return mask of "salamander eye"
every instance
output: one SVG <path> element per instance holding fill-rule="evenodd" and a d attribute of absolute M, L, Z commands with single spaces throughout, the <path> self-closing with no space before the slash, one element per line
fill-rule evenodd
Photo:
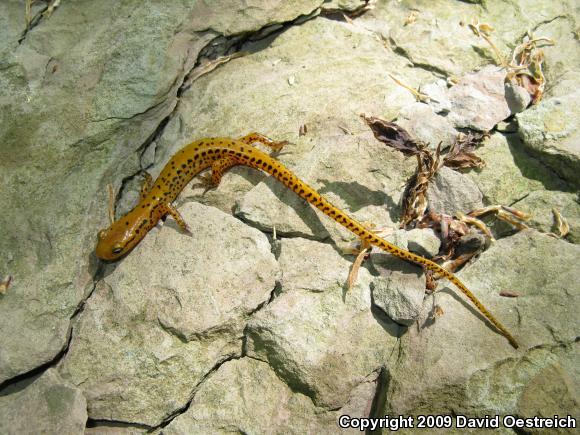
<path fill-rule="evenodd" d="M 121 246 L 117 245 L 113 247 L 112 252 L 114 254 L 118 254 L 122 252 L 123 248 Z"/>

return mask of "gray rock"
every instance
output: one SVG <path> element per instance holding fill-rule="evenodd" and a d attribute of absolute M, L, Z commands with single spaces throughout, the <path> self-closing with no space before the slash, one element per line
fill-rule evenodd
<path fill-rule="evenodd" d="M 442 144 L 441 149 L 447 149 L 455 140 L 458 133 L 453 126 L 448 118 L 437 114 L 432 106 L 417 102 L 410 105 L 403 107 L 397 118 L 397 124 L 408 131 L 412 136 L 425 143 L 429 143 L 431 148 L 435 149 L 441 141 Z"/>
<path fill-rule="evenodd" d="M 396 412 L 542 415 L 577 414 L 578 355 L 573 340 L 577 332 L 576 245 L 532 233 L 502 239 L 461 272 L 463 279 L 501 321 L 514 330 L 524 346 L 515 353 L 446 288 L 426 300 L 417 323 L 399 340 L 401 329 L 372 307 L 368 267 L 380 265 L 383 279 L 408 265 L 392 256 L 374 253 L 360 271 L 359 284 L 348 294 L 342 284 L 353 259 L 339 257 L 337 247 L 301 240 L 282 246 L 280 261 L 284 269 L 281 279 L 265 238 L 212 209 L 199 216 L 199 230 L 193 239 L 180 233 L 170 219 L 163 230 L 154 229 L 139 248 L 115 267 L 99 268 L 92 253 L 96 231 L 107 224 L 107 183 L 124 187 L 116 212 L 132 206 L 139 183 L 122 182 L 144 164 L 157 173 L 176 150 L 203 136 L 240 136 L 254 130 L 291 142 L 279 159 L 346 211 L 379 227 L 397 225 L 401 192 L 416 163 L 377 142 L 358 116 L 362 112 L 392 120 L 405 111 L 435 124 L 416 129 L 432 145 L 450 129 L 440 118 L 464 125 L 492 124 L 499 115 L 500 99 L 490 102 L 495 113 L 482 124 L 466 95 L 454 120 L 453 105 L 440 95 L 441 103 L 415 104 L 414 97 L 387 74 L 425 92 L 440 77 L 461 76 L 496 61 L 487 43 L 457 21 L 473 15 L 497 28 L 492 38 L 506 54 L 527 30 L 556 39 L 559 46 L 545 48 L 546 102 L 526 125 L 525 144 L 496 135 L 479 151 L 489 166 L 467 174 L 484 194 L 484 204 L 515 204 L 539 213 L 530 223 L 544 231 L 554 202 L 573 227 L 568 241 L 576 241 L 575 162 L 565 148 L 576 139 L 576 105 L 580 59 L 572 2 L 487 1 L 485 8 L 464 2 L 421 2 L 415 24 L 403 25 L 411 10 L 408 2 L 376 2 L 373 9 L 349 23 L 317 17 L 324 6 L 356 7 L 356 1 L 263 2 L 250 8 L 232 1 L 174 3 L 144 8 L 138 0 L 81 2 L 74 8 L 63 3 L 51 17 L 42 17 L 19 44 L 25 22 L 23 1 L 0 1 L 0 204 L 0 253 L 0 277 L 14 275 L 13 284 L 0 299 L 0 383 L 53 360 L 72 338 L 70 350 L 58 363 L 58 372 L 87 394 L 92 425 L 86 433 L 140 433 L 179 412 L 202 418 L 212 432 L 236 430 L 238 425 L 260 431 L 261 396 L 288 401 L 277 406 L 293 418 L 275 413 L 270 422 L 288 422 L 281 432 L 336 431 L 335 415 L 383 414 L 380 404 Z M 215 191 L 186 190 L 177 203 L 197 200 L 231 214 L 237 200 L 247 195 L 247 221 L 256 227 L 340 242 L 354 238 L 331 220 L 292 200 L 293 194 L 249 168 L 234 168 Z M 193 66 L 235 49 L 246 53 L 196 80 L 176 98 L 176 92 Z M 42 400 L 31 377 L 2 389 L 0 399 L 27 396 L 23 416 Z M 269 363 L 246 360 L 222 362 L 240 356 L 246 338 L 249 353 Z M 517 300 L 496 297 L 498 287 L 523 292 Z M 60 422 L 87 420 L 74 411 Z M 234 404 L 227 416 L 219 401 L 228 399 Z M 13 400 L 0 410 L 19 415 Z M 51 422 L 40 412 L 27 420 L 46 422 Z M 208 415 L 222 418 L 222 428 L 209 421 Z M 276 277 L 282 283 L 268 304 Z M 33 13 L 39 12 L 47 2 L 33 2 Z M 306 136 L 297 136 L 300 125 L 308 125 Z M 245 397 L 255 408 L 246 413 Z"/>
<path fill-rule="evenodd" d="M 547 189 L 552 190 L 566 190 L 566 185 L 539 161 L 529 156 L 525 151 L 520 141 L 513 134 L 507 138 L 500 134 L 493 134 L 476 152 L 486 163 L 485 167 L 477 171 L 470 171 L 465 174 L 472 179 L 483 194 L 484 202 L 489 205 L 512 205 L 534 191 Z"/>
<path fill-rule="evenodd" d="M 422 256 L 431 258 L 435 256 L 439 251 L 442 242 L 432 229 L 428 228 L 423 229 L 415 229 L 408 231 L 407 235 L 408 241 L 408 247 L 411 252 L 414 252 Z"/>
<path fill-rule="evenodd" d="M 316 407 L 308 397 L 302 394 L 293 392 L 266 363 L 249 358 L 244 358 L 226 362 L 209 378 L 198 389 L 187 411 L 173 420 L 162 432 L 168 435 L 182 435 L 196 433 L 231 433 L 235 431 L 239 433 L 288 433 L 292 434 L 313 433 L 337 433 L 334 413 Z"/>
<path fill-rule="evenodd" d="M 413 160 L 404 161 L 403 156 L 367 136 L 361 140 L 366 145 L 361 148 L 359 140 L 353 140 L 352 136 L 342 134 L 338 136 L 319 136 L 316 144 L 298 164 L 289 166 L 293 172 L 320 192 L 336 206 L 362 222 L 369 221 L 381 226 L 392 226 L 397 219 L 398 199 L 401 193 L 399 187 L 404 181 L 397 173 L 395 166 L 412 169 Z M 325 240 L 330 234 L 334 240 L 351 240 L 353 235 L 331 219 L 323 215 L 274 179 L 270 178 L 237 201 L 235 215 L 265 231 L 272 231 L 274 226 L 278 235 L 301 236 Z"/>
<path fill-rule="evenodd" d="M 372 289 L 373 293 L 373 303 L 384 311 L 393 321 L 402 325 L 408 326 L 414 323 L 420 315 L 422 309 L 425 292 L 425 277 L 421 268 L 411 264 L 401 264 L 399 270 L 391 270 L 384 273 L 379 278 L 375 278 Z"/>
<path fill-rule="evenodd" d="M 300 238 L 291 238 L 281 240 L 281 250 L 278 261 L 282 274 L 280 281 L 283 291 L 301 291 L 323 292 L 331 288 L 342 288 L 347 281 L 350 268 L 347 261 L 338 263 L 337 255 L 329 255 L 330 245 Z M 310 264 L 308 268 L 296 267 L 306 261 Z M 337 263 L 344 267 L 337 268 Z"/>
<path fill-rule="evenodd" d="M 377 274 L 371 285 L 373 300 L 373 304 L 385 312 L 390 319 L 402 325 L 411 325 L 418 316 L 421 310 L 425 292 L 425 275 L 419 266 L 407 262 L 392 255 L 374 248 L 368 260 Z M 410 232 L 403 230 L 398 230 L 383 238 L 387 241 L 403 249 L 408 250 L 408 237 Z"/>
<path fill-rule="evenodd" d="M 322 5 L 323 10 L 331 11 L 338 10 L 349 11 L 353 11 L 363 6 L 368 2 L 365 0 L 326 0 Z"/>
<path fill-rule="evenodd" d="M 420 92 L 430 97 L 429 105 L 434 109 L 435 113 L 445 115 L 451 111 L 451 103 L 448 96 L 448 86 L 446 80 L 440 79 L 433 83 L 430 83 L 420 88 Z"/>
<path fill-rule="evenodd" d="M 505 83 L 505 95 L 507 103 L 512 114 L 523 112 L 531 103 L 531 97 L 528 91 L 522 87 L 512 83 Z"/>
<path fill-rule="evenodd" d="M 482 194 L 478 187 L 469 176 L 458 172 L 446 167 L 441 167 L 429 185 L 428 190 L 428 194 L 429 208 L 434 211 L 451 215 L 460 212 L 465 213 L 483 207 Z"/>
<path fill-rule="evenodd" d="M 87 418 L 86 401 L 81 391 L 70 383 L 63 380 L 54 369 L 49 369 L 40 376 L 31 380 L 22 381 L 12 385 L 0 395 L 0 433 L 8 435 L 41 433 L 54 434 L 83 434 Z"/>
<path fill-rule="evenodd" d="M 449 89 L 448 96 L 451 103 L 451 110 L 449 117 L 455 128 L 467 128 L 482 131 L 489 131 L 499 122 L 510 116 L 511 112 L 506 99 L 504 85 L 505 71 L 497 67 L 486 67 L 475 73 L 464 75 L 457 84 Z"/>
<path fill-rule="evenodd" d="M 153 229 L 142 242 L 122 263 L 108 269 L 81 314 L 68 352 L 60 368 L 61 374 L 80 387 L 87 397 L 91 419 L 117 420 L 154 426 L 185 405 L 192 396 L 194 388 L 218 362 L 240 354 L 242 332 L 247 317 L 270 297 L 278 270 L 268 242 L 264 235 L 216 209 L 197 204 L 186 204 L 180 210 L 196 239 L 183 234 L 172 224 L 166 224 L 161 230 Z"/>
<path fill-rule="evenodd" d="M 110 425 L 104 424 L 103 422 L 99 422 L 93 426 L 89 427 L 85 429 L 84 435 L 142 435 L 147 434 L 152 432 L 145 428 L 141 427 L 137 427 L 130 425 L 124 426 L 123 424 L 115 423 L 111 423 Z"/>
<path fill-rule="evenodd" d="M 552 209 L 557 209 L 566 220 L 570 228 L 570 231 L 566 239 L 576 244 L 580 243 L 580 206 L 578 198 L 578 194 L 574 193 L 538 190 L 532 192 L 520 201 L 514 204 L 514 207 L 523 211 L 531 215 L 531 219 L 525 223 L 538 230 L 544 232 L 551 232 L 559 234 L 554 215 Z"/>
<path fill-rule="evenodd" d="M 528 230 L 500 240 L 458 275 L 485 305 L 512 333 L 520 343 L 520 349 L 514 350 L 501 335 L 494 332 L 455 289 L 444 288 L 425 300 L 426 307 L 440 306 L 444 313 L 433 320 L 429 313 L 430 309 L 425 310 L 419 328 L 410 328 L 402 340 L 406 343 L 400 364 L 393 371 L 387 395 L 390 399 L 386 411 L 400 413 L 445 413 L 452 409 L 461 414 L 513 414 L 530 416 L 532 410 L 539 415 L 551 415 L 552 410 L 559 406 L 562 412 L 577 413 L 577 402 L 574 398 L 578 385 L 577 370 L 574 365 L 577 350 L 574 344 L 580 324 L 574 310 L 578 303 L 579 291 L 572 259 L 579 255 L 580 247 Z M 519 298 L 504 298 L 498 295 L 502 289 L 520 293 Z M 554 389 L 549 389 L 539 380 L 544 374 L 554 381 Z M 440 401 L 424 401 L 426 395 L 433 397 L 440 397 Z"/>
<path fill-rule="evenodd" d="M 0 217 L 0 227 L 11 229 L 0 233 L 0 275 L 11 274 L 14 278 L 13 285 L 0 301 L 0 383 L 50 361 L 66 346 L 70 329 L 70 319 L 94 285 L 95 260 L 92 254 L 97 230 L 106 225 L 106 183 L 120 185 L 122 178 L 136 169 L 139 153 L 134 153 L 171 111 L 175 103 L 172 96 L 208 38 L 204 34 L 193 37 L 187 23 L 193 7 L 175 3 L 167 7 L 137 8 L 138 2 L 103 2 L 84 4 L 82 20 L 77 9 L 60 7 L 50 18 L 43 18 L 18 45 L 24 23 L 24 5 L 19 2 L 3 2 L 1 15 L 19 24 L 0 25 L 0 38 L 5 51 L 0 69 L 0 104 L 3 108 L 0 118 L 0 140 L 3 144 L 0 161 L 0 198 L 4 211 Z"/>
<path fill-rule="evenodd" d="M 580 131 L 577 121 L 580 113 L 579 92 L 575 92 L 564 96 L 543 100 L 537 105 L 528 110 L 517 115 L 520 136 L 523 144 L 530 153 L 541 158 L 544 163 L 548 165 L 563 178 L 567 180 L 578 189 L 580 185 Z"/>
<path fill-rule="evenodd" d="M 254 32 L 269 24 L 289 22 L 303 15 L 308 15 L 322 5 L 323 0 L 299 0 L 291 3 L 272 0 L 259 2 L 249 7 L 245 4 L 229 0 L 219 0 L 207 3 L 203 2 L 196 4 L 195 12 L 192 16 L 192 26 L 198 32 L 210 29 L 225 36 L 236 35 L 247 32 Z"/>
<path fill-rule="evenodd" d="M 348 402 L 352 391 L 368 377 L 384 366 L 397 340 L 398 326 L 375 317 L 371 312 L 370 274 L 361 267 L 356 285 L 347 292 L 343 286 L 331 283 L 322 293 L 294 289 L 293 281 L 285 281 L 282 293 L 263 309 L 256 313 L 249 323 L 247 331 L 247 352 L 249 356 L 268 362 L 276 372 L 293 390 L 308 395 L 316 405 L 329 409 L 338 409 Z M 318 267 L 329 267 L 333 270 L 349 271 L 350 262 L 340 257 L 329 245 L 326 255 L 336 263 L 330 266 L 328 260 Z M 315 260 L 297 257 L 294 267 L 298 273 L 309 274 Z M 300 240 L 288 245 L 283 239 L 281 250 L 292 249 Z"/>
<path fill-rule="evenodd" d="M 470 231 L 459 239 L 457 248 L 456 249 L 456 255 L 459 256 L 463 254 L 470 253 L 478 252 L 481 250 L 489 243 L 485 235 L 484 235 L 478 230 L 472 228 Z"/>

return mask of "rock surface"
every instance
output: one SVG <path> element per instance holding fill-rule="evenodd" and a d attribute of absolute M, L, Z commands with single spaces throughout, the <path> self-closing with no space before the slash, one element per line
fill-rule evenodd
<path fill-rule="evenodd" d="M 396 343 L 399 328 L 389 320 L 374 316 L 371 310 L 370 275 L 367 270 L 361 269 L 355 286 L 346 292 L 345 283 L 320 280 L 332 270 L 347 273 L 351 264 L 341 257 L 326 244 L 296 240 L 282 241 L 281 252 L 296 250 L 303 252 L 302 244 L 306 243 L 310 252 L 308 257 L 290 253 L 286 255 L 297 259 L 293 264 L 294 274 L 283 277 L 281 294 L 252 317 L 248 325 L 247 336 L 247 352 L 249 356 L 268 362 L 280 377 L 293 389 L 309 396 L 317 406 L 327 409 L 337 409 L 346 404 L 352 391 L 374 373 L 378 373 L 386 362 Z M 312 287 L 322 291 L 315 292 L 301 289 L 304 285 L 299 276 L 307 274 L 312 278 Z M 310 275 L 313 264 L 317 264 L 319 273 Z M 324 263 L 316 261 L 320 254 L 327 258 Z M 378 339 L 381 343 L 380 347 L 376 345 Z"/>
<path fill-rule="evenodd" d="M 430 258 L 435 256 L 439 251 L 442 242 L 432 229 L 428 228 L 424 229 L 413 229 L 407 233 L 408 245 L 409 250 L 422 256 Z"/>
<path fill-rule="evenodd" d="M 542 403 L 572 414 L 578 413 L 576 393 L 578 386 L 578 378 L 571 367 L 577 353 L 577 332 L 580 325 L 574 311 L 580 296 L 580 290 L 574 277 L 575 268 L 569 260 L 578 256 L 580 251 L 578 246 L 529 230 L 499 241 L 481 255 L 479 260 L 459 274 L 460 279 L 476 290 L 477 296 L 514 334 L 522 346 L 515 352 L 502 336 L 492 331 L 455 290 L 443 289 L 426 299 L 423 319 L 419 321 L 419 328 L 410 328 L 403 340 L 406 344 L 402 362 L 391 372 L 392 377 L 387 394 L 390 398 L 387 411 L 401 414 L 444 414 L 452 411 L 466 415 L 503 414 L 531 415 L 531 395 L 542 392 Z M 554 390 L 547 390 L 538 379 L 542 372 L 554 377 Z M 444 314 L 434 319 L 429 315 L 433 305 L 442 307 Z M 519 298 L 502 298 L 498 293 L 504 290 L 520 293 Z M 425 401 L 424 397 L 440 397 L 439 401 Z M 522 253 L 532 253 L 526 260 L 522 262 Z M 541 414 L 551 415 L 547 406 Z M 485 329 L 488 333 L 480 334 Z"/>
<path fill-rule="evenodd" d="M 578 289 L 576 276 L 580 219 L 578 196 L 578 92 L 580 53 L 577 35 L 578 12 L 573 1 L 406 2 L 341 0 L 172 2 L 162 5 L 141 1 L 60 2 L 52 14 L 44 13 L 48 2 L 32 2 L 30 29 L 25 30 L 25 1 L 0 1 L 0 204 L 0 280 L 12 275 L 11 285 L 0 287 L 0 431 L 82 433 L 101 434 L 233 432 L 337 433 L 336 417 L 418 413 L 515 414 L 523 416 L 578 415 L 577 322 Z M 527 104 L 523 97 L 517 107 L 506 92 L 495 52 L 465 24 L 472 16 L 494 27 L 493 41 L 506 56 L 528 31 L 557 40 L 557 47 L 544 46 L 546 87 L 543 101 L 511 118 L 475 151 L 488 163 L 484 169 L 460 173 L 443 168 L 428 190 L 431 208 L 451 214 L 490 205 L 509 205 L 530 213 L 532 230 L 517 234 L 507 223 L 491 224 L 498 241 L 462 270 L 459 276 L 522 343 L 515 352 L 451 286 L 427 297 L 422 270 L 376 250 L 362 263 L 354 288 L 345 288 L 354 257 L 343 253 L 357 238 L 265 175 L 242 166 L 231 169 L 217 189 L 186 188 L 176 202 L 195 235 L 182 234 L 171 218 L 150 233 L 128 258 L 112 266 L 98 262 L 93 253 L 96 232 L 107 225 L 108 183 L 112 184 L 117 216 L 132 208 L 138 199 L 141 168 L 157 175 L 172 154 L 193 139 L 206 136 L 241 136 L 255 130 L 289 143 L 277 158 L 336 205 L 377 231 L 393 232 L 387 240 L 414 250 L 413 236 L 399 229 L 401 194 L 417 163 L 374 139 L 360 113 L 397 121 L 423 142 L 448 146 L 461 128 L 489 129 Z M 555 232 L 553 207 L 569 221 L 571 233 L 562 241 L 537 232 Z M 391 76 L 432 98 L 421 103 Z M 498 297 L 499 290 L 519 291 L 519 299 Z M 226 62 L 219 56 L 240 55 Z"/>
<path fill-rule="evenodd" d="M 176 409 L 183 407 L 191 397 L 194 387 L 216 366 L 224 360 L 240 355 L 242 331 L 247 317 L 269 298 L 279 269 L 265 236 L 218 210 L 191 202 L 180 209 L 196 238 L 181 234 L 174 225 L 167 224 L 160 230 L 154 229 L 134 251 L 120 263 L 105 270 L 104 275 L 86 306 L 60 370 L 63 377 L 78 385 L 86 395 L 91 416 L 96 419 L 124 421 L 152 426 L 158 425 Z M 153 252 L 164 252 L 160 258 Z M 231 265 L 226 271 L 223 264 Z"/>
<path fill-rule="evenodd" d="M 87 419 L 87 412 L 86 401 L 80 389 L 62 379 L 54 369 L 49 369 L 40 376 L 31 381 L 23 381 L 13 385 L 0 395 L 0 432 L 7 435 L 14 434 L 38 433 L 63 434 L 83 434 Z"/>
<path fill-rule="evenodd" d="M 225 429 L 229 432 L 248 433 L 252 432 L 265 433 L 335 433 L 336 428 L 333 413 L 316 408 L 308 397 L 294 392 L 282 381 L 275 374 L 267 363 L 248 358 L 225 362 L 196 393 L 188 411 L 175 419 L 163 432 L 168 435 L 184 435 L 194 433 L 221 433 Z"/>

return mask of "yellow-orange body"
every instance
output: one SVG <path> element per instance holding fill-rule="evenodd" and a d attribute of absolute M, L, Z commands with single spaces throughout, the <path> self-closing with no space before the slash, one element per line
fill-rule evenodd
<path fill-rule="evenodd" d="M 224 172 L 236 165 L 245 165 L 268 173 L 322 212 L 370 244 L 404 260 L 418 264 L 449 280 L 461 290 L 479 310 L 508 340 L 514 347 L 518 347 L 517 342 L 500 322 L 496 320 L 468 288 L 453 274 L 432 261 L 393 245 L 367 229 L 360 223 L 333 205 L 320 194 L 296 176 L 281 163 L 253 146 L 254 142 L 260 142 L 276 150 L 280 149 L 284 143 L 277 143 L 257 133 L 253 133 L 239 139 L 223 138 L 204 138 L 189 144 L 174 155 L 164 168 L 154 183 L 149 183 L 142 192 L 141 200 L 136 207 L 105 230 L 99 232 L 96 254 L 99 258 L 109 261 L 116 261 L 132 250 L 146 234 L 163 217 L 168 214 L 172 215 L 183 229 L 187 231 L 186 224 L 171 204 L 188 182 L 195 176 L 208 168 L 212 169 L 211 182 L 214 186 L 218 184 Z"/>

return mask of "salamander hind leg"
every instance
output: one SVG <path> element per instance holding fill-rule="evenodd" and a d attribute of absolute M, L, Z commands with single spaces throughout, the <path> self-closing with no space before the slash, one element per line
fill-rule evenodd
<path fill-rule="evenodd" d="M 151 175 L 146 171 L 142 170 L 141 173 L 144 179 L 144 182 L 141 188 L 140 193 L 140 199 L 143 200 L 149 192 L 151 189 L 153 185 L 153 179 Z"/>
<path fill-rule="evenodd" d="M 288 141 L 275 141 L 271 139 L 266 136 L 256 132 L 251 133 L 238 139 L 237 140 L 250 145 L 257 142 L 267 146 L 276 152 L 280 151 L 283 147 L 289 143 Z"/>
<path fill-rule="evenodd" d="M 206 191 L 213 188 L 217 187 L 221 181 L 222 178 L 225 173 L 234 166 L 240 164 L 236 159 L 227 157 L 219 159 L 213 162 L 211 168 L 211 174 L 204 174 L 200 176 L 200 183 L 191 187 L 197 187 L 201 186 L 206 188 Z"/>
<path fill-rule="evenodd" d="M 172 216 L 172 217 L 177 223 L 182 230 L 187 234 L 192 235 L 192 233 L 185 221 L 177 210 L 172 204 L 166 203 L 161 206 L 163 215 L 168 214 Z"/>

